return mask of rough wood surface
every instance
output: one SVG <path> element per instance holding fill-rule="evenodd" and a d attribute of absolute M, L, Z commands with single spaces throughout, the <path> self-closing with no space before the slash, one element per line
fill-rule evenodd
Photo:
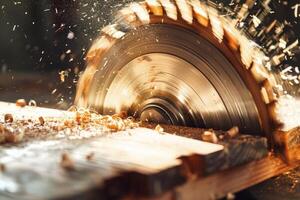
<path fill-rule="evenodd" d="M 139 128 L 113 133 L 100 128 L 96 135 L 83 133 L 84 137 L 52 137 L 49 130 L 40 137 L 30 137 L 18 144 L 8 144 L 0 146 L 0 163 L 5 165 L 4 169 L 0 174 L 0 199 L 92 199 L 96 197 L 107 198 L 117 198 L 131 194 L 136 197 L 151 197 L 161 195 L 197 177 L 201 180 L 206 180 L 205 176 L 213 172 L 226 169 L 233 166 L 240 165 L 248 161 L 266 156 L 267 149 L 265 143 L 265 139 L 247 136 L 241 136 L 227 140 L 220 140 L 220 144 L 213 144 L 193 139 L 202 134 L 196 131 L 194 137 L 188 138 L 170 134 L 162 133 L 146 128 Z M 5 113 L 11 113 L 16 120 L 24 118 L 37 121 L 40 116 L 45 117 L 46 122 L 48 118 L 64 119 L 74 117 L 74 113 L 63 111 L 33 107 L 20 108 L 8 103 L 0 103 L 0 122 L 3 123 Z M 61 158 L 63 153 L 67 153 L 70 163 L 64 163 L 62 168 Z M 201 186 L 197 190 L 205 191 L 206 188 Z M 248 181 L 249 186 L 257 182 Z M 261 179 L 270 178 L 262 175 Z M 93 129 L 87 133 L 98 131 Z M 206 177 L 214 177 L 214 174 Z M 190 136 L 181 132 L 185 136 Z M 87 159 L 87 155 L 92 155 Z"/>
<path fill-rule="evenodd" d="M 166 134 L 162 135 L 152 130 L 140 128 L 122 132 L 104 134 L 103 136 L 89 139 L 73 140 L 47 140 L 26 142 L 18 145 L 6 145 L 0 148 L 0 162 L 5 165 L 5 170 L 0 176 L 0 195 L 11 195 L 15 197 L 21 196 L 25 198 L 27 194 L 29 199 L 54 198 L 61 196 L 69 196 L 73 194 L 83 193 L 98 185 L 116 190 L 123 189 L 126 191 L 113 191 L 114 194 L 104 194 L 107 195 L 115 195 L 132 190 L 138 194 L 145 195 L 150 195 L 159 194 L 179 184 L 183 183 L 185 179 L 181 166 L 181 161 L 176 158 L 193 154 L 201 156 L 207 155 L 223 150 L 222 146 L 203 142 Z M 74 164 L 74 170 L 67 170 L 61 167 L 60 163 L 62 152 L 67 152 Z M 95 154 L 91 160 L 86 160 L 86 156 L 92 152 Z M 117 186 L 121 183 L 121 188 Z"/>
<path fill-rule="evenodd" d="M 275 135 L 276 143 L 277 141 L 277 145 L 276 147 L 279 152 L 283 154 L 283 158 L 288 162 L 292 163 L 294 162 L 298 162 L 300 159 L 300 127 L 296 127 L 288 131 L 277 131 Z"/>
<path fill-rule="evenodd" d="M 196 157 L 191 156 L 187 158 L 182 158 L 194 163 L 201 162 L 201 165 L 193 164 L 189 165 L 192 167 L 199 166 L 204 167 L 204 169 L 191 168 L 192 173 L 205 173 L 199 175 L 206 175 L 218 171 L 227 169 L 232 167 L 241 165 L 249 162 L 250 161 L 258 160 L 268 155 L 267 139 L 263 137 L 254 136 L 246 135 L 238 133 L 235 137 L 229 137 L 227 131 L 215 130 L 208 130 L 215 134 L 218 139 L 217 143 L 224 146 L 224 151 L 221 151 L 214 155 L 214 157 L 206 157 L 206 160 L 199 161 Z M 202 140 L 202 136 L 207 129 L 185 127 L 169 125 L 160 125 L 166 132 L 198 140 Z M 150 128 L 154 128 L 156 124 L 148 124 L 144 123 L 143 126 Z"/>
<path fill-rule="evenodd" d="M 199 180 L 190 181 L 182 186 L 179 186 L 176 190 L 177 199 L 192 200 L 201 198 L 201 200 L 205 200 L 218 199 L 224 197 L 229 193 L 233 193 L 244 189 L 250 186 L 261 182 L 269 178 L 273 177 L 296 167 L 296 165 L 288 165 L 283 161 L 279 158 L 278 158 L 271 155 L 267 157 L 258 161 L 255 161 L 248 164 L 230 169 L 220 172 L 214 174 L 210 176 L 198 179 Z"/>
<path fill-rule="evenodd" d="M 261 160 L 249 163 L 245 165 L 232 168 L 224 171 L 218 172 L 212 175 L 198 179 L 190 180 L 183 185 L 176 188 L 157 197 L 151 198 L 144 198 L 133 196 L 129 196 L 123 199 L 126 200 L 156 200 L 160 199 L 165 200 L 195 200 L 199 199 L 204 200 L 209 200 L 220 199 L 227 196 L 230 192 L 232 194 L 239 191 L 261 182 L 267 179 L 278 175 L 296 167 L 296 165 L 287 165 L 284 161 L 277 157 L 273 155 L 269 155 L 269 156 Z M 280 186 L 276 185 L 276 188 L 281 189 Z M 251 197 L 245 196 L 246 200 Z"/>
<path fill-rule="evenodd" d="M 10 199 L 57 199 L 61 197 L 88 196 L 93 194 L 104 197 L 118 197 L 128 193 L 134 193 L 138 195 L 155 195 L 160 194 L 181 184 L 186 180 L 182 162 L 179 157 L 194 155 L 202 157 L 210 156 L 224 149 L 222 145 L 208 143 L 174 135 L 162 133 L 147 128 L 138 128 L 125 131 L 112 133 L 104 129 L 94 130 L 100 132 L 95 135 L 90 135 L 81 139 L 66 137 L 51 137 L 52 133 L 38 133 L 45 135 L 41 137 L 31 137 L 18 144 L 7 144 L 0 146 L 0 163 L 5 165 L 5 169 L 0 175 L 0 197 Z M 50 116 L 59 119 L 71 118 L 73 114 L 68 112 L 27 106 L 23 108 L 17 107 L 12 104 L 1 103 L 0 120 L 3 124 L 4 114 L 11 113 L 15 120 L 24 119 L 37 120 L 39 116 L 43 116 L 47 120 Z M 66 168 L 61 167 L 61 155 L 66 152 L 73 165 Z M 92 153 L 94 155 L 87 161 L 86 156 Z M 47 134 L 51 136 L 48 139 Z"/>
<path fill-rule="evenodd" d="M 279 158 L 274 156 L 270 154 L 269 156 L 263 159 L 246 164 L 242 166 L 235 167 L 224 171 L 218 172 L 209 176 L 191 180 L 188 181 L 183 185 L 176 187 L 175 189 L 165 193 L 157 197 L 151 198 L 144 198 L 133 196 L 129 196 L 123 199 L 125 200 L 156 200 L 160 199 L 165 200 L 195 200 L 199 199 L 204 200 L 209 200 L 220 199 L 227 196 L 230 192 L 232 194 L 239 191 L 261 182 L 267 179 L 278 175 L 296 167 L 297 164 L 289 165 Z M 282 189 L 280 185 L 276 185 L 276 189 L 281 190 Z M 283 199 L 289 199 L 287 196 L 287 198 L 283 197 Z M 244 197 L 247 199 L 250 197 Z"/>

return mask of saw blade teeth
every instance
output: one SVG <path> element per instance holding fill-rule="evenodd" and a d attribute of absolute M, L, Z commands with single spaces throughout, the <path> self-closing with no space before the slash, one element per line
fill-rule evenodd
<path fill-rule="evenodd" d="M 221 20 L 220 21 L 219 16 L 217 10 L 216 10 L 212 8 L 208 9 L 209 16 L 211 27 L 212 27 L 212 31 L 214 35 L 218 40 L 221 43 L 223 39 L 224 33 L 223 26 Z"/>
<path fill-rule="evenodd" d="M 275 77 L 274 74 L 268 74 L 268 81 L 269 81 L 271 85 L 275 86 L 278 85 L 278 82 L 277 82 Z"/>
<path fill-rule="evenodd" d="M 272 120 L 274 128 L 276 129 L 280 128 L 283 124 L 279 117 L 278 116 L 277 112 L 279 107 L 279 105 L 277 101 L 274 101 L 268 104 L 267 105 L 270 119 Z"/>
<path fill-rule="evenodd" d="M 86 56 L 86 60 L 88 64 L 89 62 L 89 67 L 93 66 L 91 67 L 97 68 L 98 66 L 99 61 L 103 52 L 108 49 L 112 46 L 112 41 L 110 40 L 105 36 L 102 36 L 96 40 L 92 45 Z"/>
<path fill-rule="evenodd" d="M 200 25 L 201 24 L 203 26 L 207 27 L 209 24 L 209 20 L 207 12 L 206 6 L 205 6 L 198 0 L 190 0 L 190 3 L 193 9 L 194 15 Z"/>
<path fill-rule="evenodd" d="M 275 101 L 276 99 L 273 88 L 271 84 L 267 78 L 262 84 L 262 90 L 264 90 L 264 96 L 265 94 L 264 99 L 266 104 L 270 104 L 268 103 Z"/>
<path fill-rule="evenodd" d="M 270 77 L 270 75 L 268 71 L 264 65 L 264 60 L 265 56 L 258 47 L 253 47 L 252 60 L 252 64 L 249 70 L 251 70 L 250 71 L 252 75 L 259 84 L 260 84 Z"/>
<path fill-rule="evenodd" d="M 146 3 L 151 13 L 152 13 L 157 16 L 163 16 L 163 9 L 160 3 L 156 0 L 146 0 Z"/>
<path fill-rule="evenodd" d="M 125 33 L 116 29 L 116 24 L 111 24 L 113 25 L 108 25 L 104 27 L 101 31 L 106 34 L 113 38 L 118 39 L 119 39 L 125 35 Z"/>
<path fill-rule="evenodd" d="M 270 103 L 268 97 L 268 95 L 265 88 L 263 86 L 261 89 L 261 94 L 263 99 L 266 104 Z"/>
<path fill-rule="evenodd" d="M 122 24 L 123 23 L 131 24 L 135 22 L 136 22 L 137 18 L 137 17 L 133 11 L 129 7 L 125 7 L 119 11 L 116 17 L 116 20 L 117 22 Z"/>
<path fill-rule="evenodd" d="M 228 44 L 232 50 L 236 51 L 238 50 L 240 46 L 239 39 L 239 35 L 238 33 L 232 24 L 228 23 L 225 19 L 221 22 L 223 23 L 224 33 L 224 37 Z"/>
<path fill-rule="evenodd" d="M 186 0 L 175 0 L 180 13 L 183 20 L 185 20 L 188 24 L 192 24 L 193 22 L 193 14 L 192 9 L 190 5 L 191 4 L 188 4 Z"/>
<path fill-rule="evenodd" d="M 262 83 L 269 77 L 269 73 L 268 72 L 261 63 L 259 63 L 255 61 L 254 63 L 253 61 L 251 68 L 250 66 L 250 71 L 252 75 L 258 83 Z"/>
<path fill-rule="evenodd" d="M 134 2 L 136 3 L 131 3 L 130 5 L 130 9 L 135 13 L 139 20 L 142 24 L 149 24 L 150 22 L 150 17 L 148 12 L 146 8 L 139 3 L 138 3 Z"/>
<path fill-rule="evenodd" d="M 172 3 L 171 4 L 170 0 L 159 0 L 165 11 L 167 15 L 170 19 L 177 20 L 177 10 L 176 6 Z"/>
<path fill-rule="evenodd" d="M 249 69 L 251 65 L 252 61 L 252 57 L 253 49 L 252 45 L 249 41 L 245 36 L 241 36 L 240 39 L 240 47 L 241 59 L 246 68 Z"/>

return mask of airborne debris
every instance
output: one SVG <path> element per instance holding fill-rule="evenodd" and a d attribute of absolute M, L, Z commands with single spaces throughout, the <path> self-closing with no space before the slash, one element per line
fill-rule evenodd
<path fill-rule="evenodd" d="M 233 193 L 229 193 L 226 195 L 226 199 L 229 200 L 234 200 L 235 199 L 235 195 Z"/>
<path fill-rule="evenodd" d="M 68 74 L 68 72 L 66 71 L 63 71 L 59 72 L 61 82 L 65 82 L 65 78 Z"/>
<path fill-rule="evenodd" d="M 74 121 L 72 120 L 65 120 L 64 122 L 64 126 L 70 128 L 74 127 L 75 125 Z"/>
<path fill-rule="evenodd" d="M 6 143 L 4 142 L 11 143 L 20 143 L 18 142 L 22 141 L 24 134 L 24 130 L 15 126 L 0 124 L 0 143 Z"/>
<path fill-rule="evenodd" d="M 164 131 L 163 126 L 162 128 L 159 124 L 155 127 L 155 131 L 160 132 L 158 133 L 163 133 Z"/>
<path fill-rule="evenodd" d="M 233 127 L 227 131 L 227 135 L 228 134 L 230 138 L 234 138 L 234 137 L 238 136 L 239 132 L 239 128 L 236 126 Z"/>
<path fill-rule="evenodd" d="M 0 144 L 4 143 L 5 141 L 5 137 L 4 126 L 0 124 Z"/>
<path fill-rule="evenodd" d="M 96 153 L 92 152 L 87 155 L 86 156 L 86 160 L 90 161 L 94 158 L 95 154 Z"/>
<path fill-rule="evenodd" d="M 217 143 L 218 141 L 218 139 L 216 135 L 213 131 L 205 131 L 202 135 L 202 140 L 208 142 L 213 143 Z"/>
<path fill-rule="evenodd" d="M 58 89 L 54 89 L 51 93 L 51 94 L 55 94 L 55 93 L 57 90 Z"/>
<path fill-rule="evenodd" d="M 4 164 L 0 163 L 0 173 L 5 171 L 6 167 Z"/>
<path fill-rule="evenodd" d="M 43 117 L 41 116 L 38 118 L 41 125 L 43 126 L 45 123 L 45 121 Z"/>
<path fill-rule="evenodd" d="M 27 103 L 25 99 L 18 99 L 16 102 L 16 106 L 23 107 L 24 107 L 28 104 Z"/>
<path fill-rule="evenodd" d="M 23 130 L 20 128 L 14 128 L 16 129 L 10 128 L 6 128 L 5 131 L 6 135 L 5 138 L 6 142 L 11 143 L 18 143 L 22 141 L 24 136 L 24 130 Z"/>
<path fill-rule="evenodd" d="M 78 111 L 77 110 L 77 107 L 73 105 L 69 107 L 67 111 L 74 112 Z"/>
<path fill-rule="evenodd" d="M 299 14 L 300 6 L 300 2 L 299 4 L 295 4 L 292 8 L 294 10 L 294 14 L 295 18 L 296 18 L 300 17 L 300 12 Z"/>
<path fill-rule="evenodd" d="M 5 123 L 12 123 L 13 122 L 13 118 L 12 114 L 5 114 L 4 119 Z"/>
<path fill-rule="evenodd" d="M 89 123 L 91 119 L 91 112 L 90 114 L 89 110 L 85 109 L 80 109 L 76 112 L 76 115 L 75 119 L 78 124 L 80 124 Z"/>
<path fill-rule="evenodd" d="M 73 32 L 69 32 L 67 36 L 67 38 L 71 40 L 72 38 L 73 40 L 75 36 Z"/>
<path fill-rule="evenodd" d="M 30 106 L 36 107 L 37 105 L 36 101 L 31 99 L 28 104 Z"/>
<path fill-rule="evenodd" d="M 68 153 L 63 153 L 61 157 L 61 161 L 60 163 L 61 167 L 65 169 L 66 170 L 71 171 L 75 169 L 74 161 L 73 161 Z"/>
<path fill-rule="evenodd" d="M 63 111 L 67 114 L 58 118 L 40 116 L 27 118 L 18 115 L 18 117 L 14 119 L 12 114 L 2 114 L 3 119 L 0 123 L 0 143 L 17 143 L 23 140 L 27 141 L 32 138 L 39 139 L 56 139 L 63 138 L 72 140 L 77 139 L 90 138 L 118 131 L 123 131 L 139 127 L 139 124 L 135 122 L 133 118 L 129 117 L 123 119 L 119 116 L 125 117 L 126 116 L 122 113 L 118 115 L 110 116 L 108 115 L 104 116 L 83 108 L 78 109 L 74 106 L 72 106 L 69 111 Z M 39 109 L 37 108 L 28 108 L 29 109 Z"/>

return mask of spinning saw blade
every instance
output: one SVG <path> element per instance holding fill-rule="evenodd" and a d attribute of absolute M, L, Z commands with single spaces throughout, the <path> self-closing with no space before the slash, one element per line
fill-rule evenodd
<path fill-rule="evenodd" d="M 178 0 L 174 1 L 164 0 L 148 0 L 140 3 L 132 3 L 118 12 L 114 23 L 102 29 L 102 33 L 92 46 L 87 55 L 87 67 L 80 79 L 77 92 L 76 101 L 78 105 L 95 109 L 104 114 L 110 114 L 125 112 L 130 116 L 146 121 L 187 126 L 212 128 L 225 130 L 237 125 L 244 133 L 263 134 L 272 133 L 279 125 L 274 111 L 276 103 L 276 99 L 273 88 L 275 79 L 264 66 L 264 55 L 255 44 L 235 28 L 236 21 L 230 20 L 219 15 L 216 9 L 197 0 Z"/>

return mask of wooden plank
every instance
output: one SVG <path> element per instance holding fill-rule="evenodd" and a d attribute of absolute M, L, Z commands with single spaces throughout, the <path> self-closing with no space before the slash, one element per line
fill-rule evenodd
<path fill-rule="evenodd" d="M 214 133 L 218 137 L 217 143 L 224 146 L 224 150 L 210 156 L 204 158 L 200 158 L 195 155 L 187 157 L 182 157 L 185 163 L 189 163 L 187 167 L 190 172 L 199 176 L 207 175 L 218 171 L 227 169 L 247 163 L 251 161 L 258 160 L 263 158 L 267 156 L 268 152 L 267 139 L 263 137 L 254 136 L 246 135 L 238 133 L 235 137 L 229 137 L 227 131 L 213 130 L 209 130 Z M 202 140 L 202 136 L 207 129 L 185 127 L 169 125 L 160 125 L 164 130 L 166 132 L 198 140 Z M 156 124 L 143 123 L 143 126 L 150 128 L 155 128 Z M 202 167 L 200 169 L 196 167 Z"/>
<path fill-rule="evenodd" d="M 200 157 L 205 157 L 223 150 L 223 146 L 163 133 L 144 128 L 133 129 L 113 133 L 102 128 L 77 130 L 73 133 L 57 130 L 47 129 L 46 125 L 40 129 L 36 129 L 34 124 L 38 124 L 38 117 L 64 119 L 74 117 L 74 113 L 62 111 L 27 106 L 23 108 L 16 107 L 12 104 L 0 103 L 0 123 L 4 123 L 4 115 L 9 112 L 13 115 L 16 126 L 21 121 L 26 119 L 30 126 L 26 130 L 23 142 L 16 144 L 8 144 L 0 146 L 0 163 L 5 164 L 5 170 L 0 175 L 0 197 L 11 199 L 59 199 L 64 198 L 100 196 L 104 198 L 116 198 L 128 193 L 143 195 L 158 195 L 183 183 L 186 179 L 182 166 L 182 161 L 178 157 L 193 155 Z M 73 165 L 67 169 L 61 167 L 61 154 L 67 152 Z M 92 152 L 95 154 L 91 160 L 87 160 L 86 156 Z M 90 132 L 98 132 L 93 134 Z"/>
<path fill-rule="evenodd" d="M 181 200 L 198 200 L 201 196 L 201 200 L 205 200 L 220 199 L 227 196 L 228 193 L 234 193 L 242 190 L 259 183 L 265 180 L 278 175 L 282 173 L 290 170 L 296 167 L 297 164 L 289 165 L 279 158 L 273 155 L 269 155 L 269 156 L 263 159 L 256 161 L 240 166 L 236 167 L 220 172 L 218 172 L 209 176 L 190 180 L 184 184 L 178 187 L 173 190 L 156 197 L 146 198 L 134 196 L 129 196 L 123 199 L 126 200 L 174 200 L 174 199 Z"/>
<path fill-rule="evenodd" d="M 296 164 L 292 165 L 287 164 L 279 158 L 275 157 L 273 154 L 267 157 L 258 161 L 256 161 L 237 167 L 213 174 L 213 175 L 195 180 L 190 181 L 182 186 L 180 186 L 175 190 L 177 197 L 176 199 L 192 200 L 201 198 L 202 200 L 219 199 L 226 196 L 229 193 L 234 193 L 261 182 L 269 178 L 276 176 L 297 166 Z"/>
<path fill-rule="evenodd" d="M 191 179 L 184 184 L 175 188 L 174 190 L 170 191 L 158 196 L 149 198 L 133 196 L 127 196 L 124 200 L 169 200 L 179 199 L 190 200 L 195 200 L 199 199 L 204 200 L 221 199 L 227 196 L 228 193 L 234 193 L 242 190 L 252 186 L 272 177 L 273 177 L 297 167 L 297 164 L 289 165 L 279 158 L 273 155 L 269 155 L 269 156 L 263 159 L 256 161 L 240 166 L 225 170 L 225 171 L 218 172 L 209 176 L 195 179 Z"/>
<path fill-rule="evenodd" d="M 280 122 L 280 125 L 274 133 L 274 148 L 277 152 L 281 154 L 282 158 L 291 163 L 300 161 L 300 122 L 299 118 L 300 114 L 300 99 L 297 97 L 293 97 L 289 95 L 283 95 L 278 100 L 278 104 L 274 105 L 276 108 L 272 114 L 275 116 L 277 121 Z"/>
<path fill-rule="evenodd" d="M 26 143 L 22 143 L 16 146 L 7 145 L 0 148 L 0 162 L 6 166 L 6 169 L 0 176 L 2 188 L 0 195 L 14 194 L 19 195 L 33 199 L 46 198 L 56 198 L 60 196 L 69 196 L 73 194 L 84 193 L 98 185 L 106 190 L 104 195 L 111 195 L 107 189 L 114 188 L 113 195 L 126 193 L 131 191 L 143 195 L 154 195 L 162 193 L 184 182 L 185 178 L 182 173 L 181 162 L 177 157 L 194 153 L 208 153 L 218 151 L 224 147 L 185 138 L 183 142 L 177 140 L 178 136 L 174 136 L 166 134 L 162 135 L 148 129 L 134 129 L 128 133 L 127 131 L 115 133 L 94 138 L 82 140 L 57 140 L 33 141 Z M 60 157 L 63 152 L 68 152 L 74 163 L 74 170 L 66 171 L 60 167 Z M 90 152 L 94 152 L 94 157 L 92 161 L 87 161 L 85 158 Z M 119 180 L 123 180 L 121 188 Z M 126 186 L 124 191 L 118 191 Z"/>
<path fill-rule="evenodd" d="M 271 157 L 244 165 L 243 163 L 265 156 L 266 152 L 265 139 L 247 136 L 240 136 L 228 139 L 220 139 L 218 145 L 199 141 L 204 130 L 199 132 L 199 129 L 188 129 L 192 132 L 182 131 L 182 126 L 176 134 L 191 137 L 186 138 L 171 134 L 161 133 L 145 128 L 141 128 L 112 133 L 104 129 L 99 129 L 97 134 L 89 134 L 98 129 L 93 129 L 79 134 L 87 137 L 53 137 L 53 133 L 48 132 L 44 137 L 30 137 L 22 143 L 15 145 L 6 145 L 0 146 L 0 162 L 5 164 L 6 170 L 0 174 L 0 199 L 68 199 L 77 198 L 81 199 L 106 198 L 119 198 L 123 196 L 140 197 L 173 197 L 174 192 L 183 199 L 192 199 L 196 197 L 223 197 L 228 192 L 235 192 L 278 174 L 290 168 L 277 158 Z M 60 118 L 62 119 L 74 117 L 74 113 L 49 109 L 44 109 L 33 107 L 17 108 L 12 104 L 0 103 L 0 123 L 6 113 L 13 113 L 16 119 L 26 118 L 30 117 L 34 122 L 40 116 Z M 74 163 L 74 170 L 66 170 L 60 166 L 62 152 L 67 152 Z M 85 156 L 92 152 L 95 154 L 91 160 L 87 160 Z M 215 174 L 207 175 L 219 170 L 224 170 Z M 215 131 L 218 136 L 225 132 Z M 239 165 L 233 169 L 227 169 Z M 185 185 L 181 184 L 188 181 Z"/>
<path fill-rule="evenodd" d="M 203 142 L 186 139 L 186 142 L 172 141 L 177 136 L 161 135 L 153 131 L 146 129 L 136 129 L 131 131 L 129 136 L 128 131 L 115 133 L 96 138 L 81 140 L 58 140 L 34 141 L 26 143 L 22 143 L 16 146 L 5 146 L 0 148 L 0 162 L 6 166 L 6 170 L 0 175 L 2 189 L 0 196 L 12 193 L 17 195 L 22 193 L 22 197 L 38 198 L 56 198 L 60 196 L 69 196 L 73 194 L 84 193 L 98 185 L 106 190 L 104 195 L 115 195 L 119 193 L 121 195 L 132 190 L 136 193 L 143 195 L 154 195 L 162 193 L 184 182 L 185 178 L 181 172 L 181 162 L 176 158 L 191 153 L 201 153 L 203 148 L 208 153 L 207 149 L 215 150 L 211 148 L 215 146 L 222 150 L 222 146 L 207 144 Z M 60 167 L 60 157 L 63 152 L 68 152 L 74 163 L 74 170 L 66 171 Z M 88 161 L 84 158 L 91 152 L 94 152 L 94 157 L 92 161 Z M 109 188 L 116 190 L 113 194 L 107 194 Z M 123 180 L 121 188 L 119 180 Z M 124 191 L 118 191 L 126 186 Z M 189 142 L 189 148 L 185 147 Z"/>

